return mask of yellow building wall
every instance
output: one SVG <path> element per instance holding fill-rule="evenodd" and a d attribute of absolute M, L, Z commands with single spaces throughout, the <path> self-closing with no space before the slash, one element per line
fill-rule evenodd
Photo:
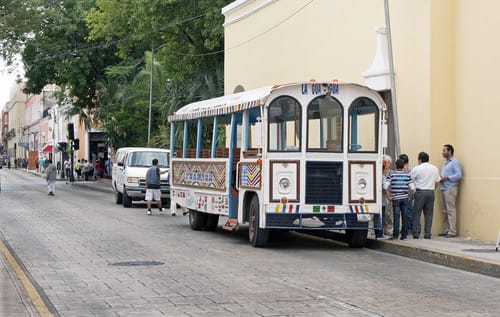
<path fill-rule="evenodd" d="M 500 229 L 500 212 L 496 199 L 500 192 L 500 172 L 497 167 L 498 149 L 498 137 L 500 133 L 500 128 L 496 121 L 500 114 L 500 96 L 498 92 L 500 85 L 498 74 L 500 70 L 500 41 L 496 33 L 500 28 L 500 20 L 497 15 L 500 10 L 500 1 L 492 0 L 457 0 L 456 5 L 456 90 L 457 94 L 456 103 L 456 123 L 454 132 L 457 141 L 456 156 L 461 160 L 464 172 L 464 176 L 459 193 L 460 197 L 459 204 L 459 231 L 461 235 L 474 237 L 495 241 L 496 235 Z"/>
<path fill-rule="evenodd" d="M 494 241 L 500 229 L 500 214 L 493 199 L 499 188 L 500 172 L 495 170 L 498 147 L 496 140 L 499 130 L 495 120 L 496 114 L 500 114 L 500 97 L 495 93 L 500 81 L 495 77 L 499 69 L 500 43 L 495 33 L 500 27 L 500 1 L 492 0 L 399 0 L 389 1 L 401 151 L 409 155 L 411 165 L 417 165 L 417 156 L 420 151 L 428 152 L 432 163 L 441 169 L 443 161 L 441 154 L 442 146 L 447 143 L 454 144 L 456 157 L 460 160 L 464 175 L 459 191 L 458 208 L 458 234 L 462 236 Z M 371 66 L 375 52 L 376 44 L 375 27 L 385 27 L 384 0 L 275 0 L 255 0 L 227 14 L 225 29 L 225 93 L 230 94 L 238 84 L 247 89 L 278 83 L 301 81 L 311 79 L 364 83 L 363 73 Z M 437 234 L 443 229 L 438 192 L 434 213 L 433 233 Z M 237 18 L 264 4 L 268 5 L 239 20 Z M 486 146 L 492 155 L 484 155 Z"/>
<path fill-rule="evenodd" d="M 243 86 L 246 90 L 266 85 L 307 80 L 313 78 L 319 80 L 329 80 L 338 79 L 344 82 L 363 82 L 361 73 L 369 67 L 372 61 L 376 42 L 374 27 L 384 25 L 383 0 L 352 0 L 348 1 L 326 0 L 282 0 L 273 2 L 262 10 L 258 11 L 246 18 L 225 26 L 225 94 L 232 93 L 237 85 Z M 226 23 L 268 1 L 264 0 L 249 1 L 248 5 L 226 17 Z M 360 18 L 360 10 L 363 14 Z"/>

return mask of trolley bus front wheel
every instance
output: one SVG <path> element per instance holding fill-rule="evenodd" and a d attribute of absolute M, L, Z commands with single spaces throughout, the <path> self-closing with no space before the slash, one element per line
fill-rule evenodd
<path fill-rule="evenodd" d="M 249 206 L 249 240 L 252 246 L 256 247 L 260 247 L 264 246 L 268 243 L 269 237 L 269 229 L 263 229 L 259 228 L 260 211 L 259 202 L 257 195 L 254 195 L 251 199 Z"/>
<path fill-rule="evenodd" d="M 361 248 L 365 246 L 367 238 L 367 235 L 368 231 L 366 230 L 346 230 L 346 234 L 345 232 L 347 242 L 350 248 Z"/>

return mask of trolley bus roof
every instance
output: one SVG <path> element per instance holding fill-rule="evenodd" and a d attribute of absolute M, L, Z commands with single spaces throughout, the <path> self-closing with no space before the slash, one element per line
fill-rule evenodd
<path fill-rule="evenodd" d="M 267 98 L 274 90 L 291 86 L 308 85 L 312 85 L 316 86 L 316 94 L 338 94 L 338 87 L 341 85 L 347 85 L 351 87 L 363 87 L 362 85 L 351 83 L 340 83 L 336 80 L 331 82 L 326 81 L 318 82 L 314 81 L 283 84 L 263 87 L 255 89 L 233 94 L 197 102 L 191 103 L 181 108 L 168 117 L 168 122 L 191 120 L 205 117 L 222 116 L 230 113 L 242 111 L 251 108 L 260 106 L 265 104 Z"/>
<path fill-rule="evenodd" d="M 259 106 L 265 103 L 266 99 L 273 90 L 275 86 L 269 86 L 243 92 L 220 97 L 188 104 L 177 111 L 168 118 L 169 122 L 176 121 L 181 121 L 226 114 Z"/>

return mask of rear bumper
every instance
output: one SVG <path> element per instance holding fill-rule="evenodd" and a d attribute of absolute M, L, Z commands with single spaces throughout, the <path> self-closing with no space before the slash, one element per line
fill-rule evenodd
<path fill-rule="evenodd" d="M 145 187 L 131 186 L 126 186 L 125 188 L 128 196 L 135 200 L 144 200 L 146 192 L 146 188 Z M 162 187 L 161 190 L 161 198 L 164 199 L 170 199 L 170 187 Z"/>
<path fill-rule="evenodd" d="M 377 214 L 363 214 L 371 217 L 370 221 L 362 221 L 358 220 L 358 214 L 354 213 L 340 213 L 336 214 L 332 213 L 299 213 L 295 214 L 273 213 L 266 213 L 266 227 L 269 228 L 299 230 L 335 230 L 358 229 L 380 229 L 380 216 Z"/>

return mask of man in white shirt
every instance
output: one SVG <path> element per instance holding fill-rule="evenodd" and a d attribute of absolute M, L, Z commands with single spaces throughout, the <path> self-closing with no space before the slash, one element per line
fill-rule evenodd
<path fill-rule="evenodd" d="M 423 151 L 418 154 L 418 161 L 419 165 L 413 168 L 410 173 L 415 185 L 416 190 L 415 195 L 413 215 L 414 220 L 413 227 L 413 237 L 418 240 L 421 230 L 421 226 L 420 222 L 422 210 L 424 214 L 424 239 L 431 239 L 431 229 L 432 225 L 435 191 L 441 179 L 438 168 L 435 166 L 429 163 L 429 155 Z"/>

